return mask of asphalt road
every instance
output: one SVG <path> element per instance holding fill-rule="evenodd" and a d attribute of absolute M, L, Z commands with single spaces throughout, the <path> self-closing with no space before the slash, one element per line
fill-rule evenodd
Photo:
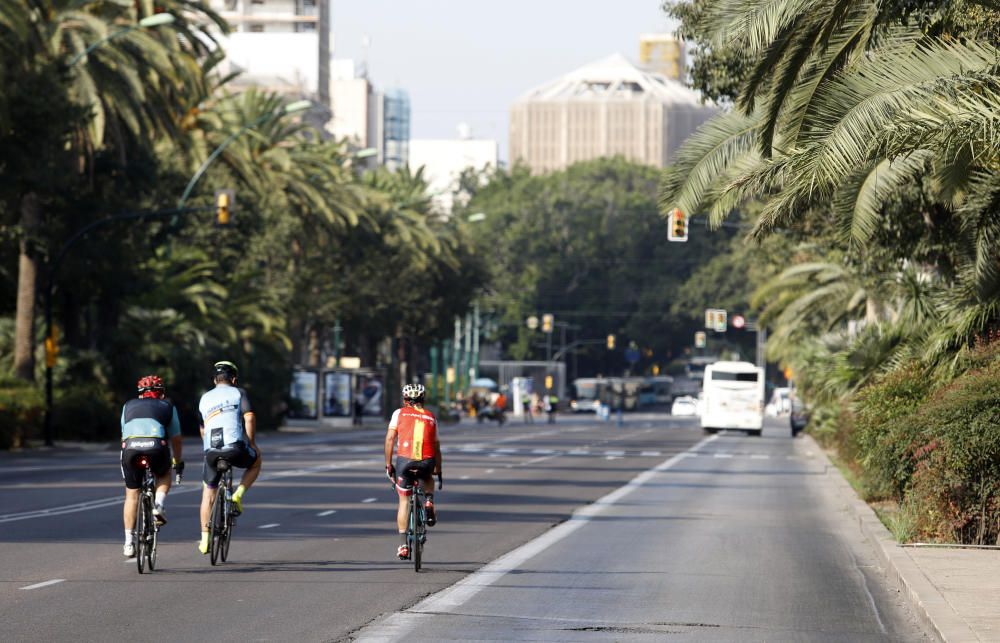
<path fill-rule="evenodd" d="M 197 551 L 199 486 L 194 443 L 187 445 L 188 479 L 168 500 L 156 573 L 141 576 L 121 555 L 121 484 L 116 451 L 9 454 L 0 456 L 0 639 L 5 641 L 174 639 L 309 641 L 346 640 L 498 640 L 913 641 L 927 638 L 895 593 L 887 588 L 870 550 L 815 474 L 821 465 L 781 428 L 768 429 L 762 439 L 726 434 L 707 441 L 692 419 L 630 414 L 621 428 L 589 418 L 561 416 L 558 424 L 445 426 L 445 489 L 438 494 L 440 523 L 431 530 L 422 574 L 395 558 L 394 495 L 382 474 L 382 430 L 268 435 L 259 440 L 265 459 L 263 476 L 246 497 L 245 513 L 238 522 L 229 562 L 214 568 Z"/>

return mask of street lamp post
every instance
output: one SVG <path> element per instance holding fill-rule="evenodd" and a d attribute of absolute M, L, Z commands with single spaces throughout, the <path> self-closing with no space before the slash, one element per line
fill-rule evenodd
<path fill-rule="evenodd" d="M 262 124 L 270 119 L 306 110 L 311 106 L 311 102 L 307 100 L 302 100 L 284 105 L 281 110 L 266 113 L 250 123 L 245 125 L 225 139 L 209 156 L 200 166 L 187 185 L 178 203 L 178 208 L 182 208 L 189 197 L 195 185 L 211 164 L 233 141 L 244 133 Z"/>
<path fill-rule="evenodd" d="M 72 67 L 96 48 L 113 39 L 135 30 L 143 28 L 151 28 L 171 24 L 177 19 L 173 14 L 167 13 L 159 13 L 147 17 L 140 20 L 136 23 L 115 31 L 108 35 L 94 42 L 83 51 L 79 53 L 69 61 L 68 66 Z"/>

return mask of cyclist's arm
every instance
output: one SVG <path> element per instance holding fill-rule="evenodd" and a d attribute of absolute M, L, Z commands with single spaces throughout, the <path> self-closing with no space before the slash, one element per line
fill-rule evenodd
<path fill-rule="evenodd" d="M 397 430 L 394 426 L 390 426 L 387 431 L 384 447 L 385 464 L 387 468 L 392 465 L 392 457 L 396 441 L 397 434 Z"/>
<path fill-rule="evenodd" d="M 256 449 L 257 447 L 255 440 L 255 435 L 256 423 L 255 414 L 252 412 L 248 412 L 243 414 L 244 426 L 250 445 Z"/>
<path fill-rule="evenodd" d="M 441 475 L 442 471 L 442 455 L 439 441 L 435 439 L 435 466 L 434 475 Z"/>
<path fill-rule="evenodd" d="M 240 407 L 242 414 L 244 429 L 248 439 L 250 446 L 257 450 L 257 447 L 255 439 L 256 421 L 255 415 L 245 390 L 241 388 L 240 391 L 241 396 Z"/>
<path fill-rule="evenodd" d="M 183 446 L 182 442 L 183 438 L 181 432 L 179 418 L 175 407 L 172 411 L 172 417 L 170 425 L 167 430 L 168 435 L 170 436 L 173 459 L 176 463 L 182 461 L 182 450 Z"/>

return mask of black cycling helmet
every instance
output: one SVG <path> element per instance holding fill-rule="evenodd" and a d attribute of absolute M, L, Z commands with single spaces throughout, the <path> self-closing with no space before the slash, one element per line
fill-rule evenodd
<path fill-rule="evenodd" d="M 213 366 L 214 370 L 214 376 L 224 375 L 231 380 L 235 379 L 238 375 L 238 368 L 232 361 L 217 361 Z"/>

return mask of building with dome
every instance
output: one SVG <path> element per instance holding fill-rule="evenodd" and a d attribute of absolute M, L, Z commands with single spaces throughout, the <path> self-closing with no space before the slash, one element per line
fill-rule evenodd
<path fill-rule="evenodd" d="M 510 158 L 512 163 L 524 162 L 536 173 L 559 170 L 579 161 L 603 157 L 622 156 L 635 162 L 661 167 L 671 163 L 674 152 L 699 125 L 717 113 L 717 108 L 702 103 L 698 93 L 658 73 L 641 69 L 619 53 L 589 64 L 529 92 L 515 102 L 510 111 Z"/>

